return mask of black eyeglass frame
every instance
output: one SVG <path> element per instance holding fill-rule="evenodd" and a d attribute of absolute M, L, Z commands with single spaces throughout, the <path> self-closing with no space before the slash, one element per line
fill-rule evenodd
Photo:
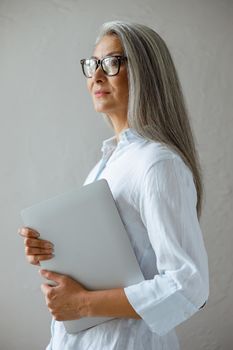
<path fill-rule="evenodd" d="M 101 59 L 97 59 L 93 57 L 89 58 L 90 61 L 90 59 L 95 60 L 96 64 L 96 68 L 95 71 L 97 70 L 100 65 L 104 73 L 108 76 L 114 76 L 118 74 L 120 70 L 121 63 L 124 63 L 122 62 L 127 61 L 127 57 L 125 56 L 113 56 L 109 55 L 111 56 L 105 56 L 105 57 Z M 109 74 L 104 70 L 103 65 L 103 61 L 107 58 L 117 58 L 118 60 L 118 69 L 116 73 L 114 74 Z M 84 67 L 85 61 L 88 59 L 81 59 L 80 61 L 82 68 L 83 73 L 86 78 L 91 78 L 94 76 L 87 76 L 85 72 Z"/>

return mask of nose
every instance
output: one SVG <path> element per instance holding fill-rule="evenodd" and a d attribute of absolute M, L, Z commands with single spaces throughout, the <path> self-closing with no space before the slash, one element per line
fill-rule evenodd
<path fill-rule="evenodd" d="M 95 82 L 102 82 L 106 80 L 106 76 L 102 69 L 100 65 L 98 66 L 100 67 L 98 67 L 93 75 L 93 77 L 92 77 Z"/>

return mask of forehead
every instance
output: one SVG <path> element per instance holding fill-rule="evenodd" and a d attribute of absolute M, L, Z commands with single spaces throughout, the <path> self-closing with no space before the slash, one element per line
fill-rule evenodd
<path fill-rule="evenodd" d="M 123 49 L 121 43 L 119 39 L 116 35 L 105 35 L 107 36 L 103 36 L 102 38 L 95 47 L 94 51 L 93 52 L 93 56 L 100 58 L 109 54 L 115 53 L 115 52 L 120 54 L 123 53 Z"/>

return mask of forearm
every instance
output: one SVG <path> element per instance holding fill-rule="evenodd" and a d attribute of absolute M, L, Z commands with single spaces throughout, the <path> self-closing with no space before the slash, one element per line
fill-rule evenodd
<path fill-rule="evenodd" d="M 137 314 L 128 301 L 123 288 L 117 288 L 117 289 L 90 291 L 89 290 L 87 298 L 88 308 L 88 313 L 90 317 L 109 317 L 124 318 L 128 318 L 141 319 L 141 317 Z"/>

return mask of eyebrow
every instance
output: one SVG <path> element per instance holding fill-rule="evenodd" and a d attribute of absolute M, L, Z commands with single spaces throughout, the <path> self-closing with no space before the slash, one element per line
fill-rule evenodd
<path fill-rule="evenodd" d="M 118 54 L 122 55 L 123 53 L 120 51 L 112 51 L 108 53 L 103 57 L 109 56 L 113 54 Z M 92 58 L 98 59 L 98 57 L 94 56 L 89 57 Z"/>

